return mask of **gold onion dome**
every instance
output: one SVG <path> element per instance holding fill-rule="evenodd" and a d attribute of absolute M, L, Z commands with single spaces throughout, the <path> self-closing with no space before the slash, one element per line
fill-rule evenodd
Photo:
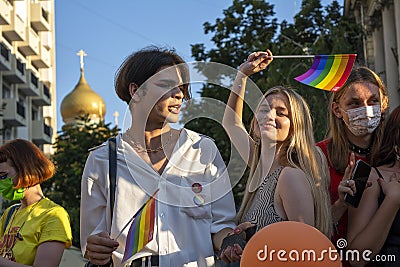
<path fill-rule="evenodd" d="M 72 123 L 76 122 L 77 118 L 88 114 L 90 119 L 97 122 L 102 121 L 106 112 L 106 108 L 105 103 L 102 97 L 98 94 L 94 92 L 86 81 L 84 77 L 84 72 L 82 67 L 80 79 L 78 83 L 72 91 L 62 100 L 61 107 L 61 113 L 64 123 Z"/>

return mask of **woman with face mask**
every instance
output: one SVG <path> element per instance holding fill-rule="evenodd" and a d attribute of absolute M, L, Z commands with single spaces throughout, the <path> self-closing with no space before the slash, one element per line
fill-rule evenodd
<path fill-rule="evenodd" d="M 326 157 L 329 167 L 331 183 L 330 190 L 334 224 L 336 227 L 332 240 L 335 245 L 339 238 L 346 238 L 347 228 L 347 206 L 344 200 L 345 193 L 351 194 L 355 189 L 354 181 L 347 181 L 348 178 L 343 178 L 347 166 L 349 165 L 348 172 L 356 160 L 361 159 L 370 163 L 370 154 L 377 150 L 382 136 L 384 125 L 384 120 L 388 106 L 388 93 L 383 83 L 377 74 L 368 68 L 364 67 L 360 67 L 353 70 L 346 82 L 339 91 L 332 93 L 330 101 L 330 129 L 329 138 L 316 144 L 322 149 Z"/>
<path fill-rule="evenodd" d="M 39 148 L 29 141 L 21 139 L 14 139 L 0 147 L 0 193 L 4 199 L 21 202 L 6 209 L 0 219 L 0 266 L 32 266 L 56 267 L 60 264 L 64 249 L 71 246 L 72 236 L 68 213 L 63 208 L 44 196 L 40 184 L 52 177 L 56 167 L 43 153 Z"/>

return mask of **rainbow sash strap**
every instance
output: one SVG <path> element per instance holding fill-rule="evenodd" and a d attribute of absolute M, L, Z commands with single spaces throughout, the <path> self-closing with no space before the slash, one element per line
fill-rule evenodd
<path fill-rule="evenodd" d="M 294 79 L 302 83 L 316 88 L 325 90 L 330 91 L 338 91 L 343 85 L 349 76 L 353 66 L 356 58 L 356 54 L 337 54 L 335 55 L 315 55 L 313 63 L 310 69 L 305 73 L 295 78 Z"/>

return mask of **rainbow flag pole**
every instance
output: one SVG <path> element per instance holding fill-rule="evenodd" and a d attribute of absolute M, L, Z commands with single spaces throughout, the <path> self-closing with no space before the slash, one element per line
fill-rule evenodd
<path fill-rule="evenodd" d="M 343 85 L 349 76 L 355 62 L 357 54 L 336 54 L 334 55 L 282 55 L 272 56 L 272 58 L 314 58 L 313 63 L 311 67 L 308 71 L 294 79 L 304 84 L 320 89 L 330 91 L 338 91 Z"/>
<path fill-rule="evenodd" d="M 120 233 L 115 239 L 117 239 L 131 221 L 132 223 L 127 235 L 124 254 L 122 261 L 123 263 L 139 251 L 149 242 L 153 239 L 154 233 L 155 212 L 155 208 L 156 200 L 155 196 L 159 189 L 157 189 L 153 194 L 144 204 L 132 217 L 128 222 L 123 228 Z"/>
<path fill-rule="evenodd" d="M 277 55 L 275 56 L 275 55 L 271 57 L 273 58 L 312 58 L 316 56 L 317 55 Z"/>

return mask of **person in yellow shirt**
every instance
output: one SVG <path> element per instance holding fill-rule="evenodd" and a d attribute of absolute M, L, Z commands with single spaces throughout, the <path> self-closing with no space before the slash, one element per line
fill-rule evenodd
<path fill-rule="evenodd" d="M 54 267 L 59 266 L 64 249 L 71 246 L 72 237 L 69 216 L 65 209 L 44 196 L 40 184 L 52 177 L 55 171 L 55 166 L 35 144 L 23 139 L 16 139 L 6 143 L 0 147 L 0 193 L 4 199 L 13 200 L 20 200 L 20 203 L 7 208 L 0 219 L 0 262 L 0 266 L 22 266 L 20 265 Z"/>

